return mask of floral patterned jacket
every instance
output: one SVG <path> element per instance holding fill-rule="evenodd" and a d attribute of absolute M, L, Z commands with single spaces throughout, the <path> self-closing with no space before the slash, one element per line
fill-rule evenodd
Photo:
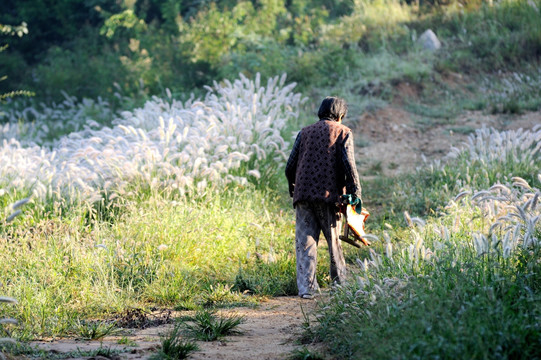
<path fill-rule="evenodd" d="M 293 206 L 299 201 L 313 201 L 324 202 L 333 204 L 338 202 L 342 194 L 354 194 L 361 200 L 361 188 L 354 158 L 353 134 L 349 128 L 336 121 L 326 119 L 322 119 L 317 122 L 302 129 L 296 139 L 286 166 L 285 174 L 288 180 L 290 194 L 293 198 Z"/>

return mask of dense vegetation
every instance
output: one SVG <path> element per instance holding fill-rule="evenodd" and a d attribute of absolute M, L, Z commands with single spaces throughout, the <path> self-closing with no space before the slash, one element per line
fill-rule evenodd
<path fill-rule="evenodd" d="M 296 295 L 293 241 L 294 218 L 281 172 L 295 131 L 309 120 L 319 97 L 332 93 L 346 97 L 350 105 L 350 119 L 392 103 L 409 111 L 419 127 L 451 122 L 465 110 L 513 114 L 541 108 L 541 3 L 537 1 L 430 1 L 415 3 L 387 0 L 193 1 L 152 0 L 124 1 L 10 1 L 0 14 L 2 42 L 10 45 L 0 53 L 2 102 L 0 132 L 0 198 L 7 220 L 0 223 L 0 292 L 10 304 L 0 304 L 0 318 L 16 318 L 20 325 L 0 321 L 0 335 L 24 340 L 44 336 L 79 336 L 110 331 L 110 321 L 135 308 L 213 309 L 220 306 L 253 305 L 261 296 Z M 539 358 L 541 346 L 540 211 L 541 129 L 523 131 L 472 130 L 469 144 L 450 150 L 452 157 L 396 178 L 381 178 L 365 183 L 365 202 L 373 214 L 368 230 L 379 239 L 370 250 L 347 249 L 346 257 L 353 274 L 351 283 L 336 290 L 307 328 L 306 341 L 324 341 L 333 358 Z M 436 54 L 422 50 L 416 40 L 425 29 L 432 27 L 444 45 Z M 419 91 L 415 97 L 398 96 L 397 87 L 405 82 Z M 320 284 L 329 285 L 324 266 L 318 272 Z M 33 98 L 11 98 L 26 91 L 36 92 Z M 174 337 L 171 346 L 183 347 Z M 322 249 L 322 264 L 328 254 Z"/>
<path fill-rule="evenodd" d="M 35 91 L 39 100 L 63 100 L 62 89 L 72 96 L 95 98 L 99 96 L 113 103 L 116 93 L 128 97 L 133 101 L 142 100 L 152 95 L 164 95 L 167 88 L 177 96 L 186 96 L 215 80 L 236 78 L 240 72 L 251 78 L 259 71 L 264 79 L 287 72 L 290 80 L 298 83 L 300 92 L 307 93 L 318 87 L 345 87 L 358 93 L 367 92 L 369 82 L 382 83 L 375 96 L 388 100 L 387 82 L 407 81 L 421 83 L 435 75 L 453 72 L 476 74 L 480 72 L 510 71 L 537 60 L 541 54 L 541 31 L 539 1 L 501 1 L 492 6 L 479 0 L 443 2 L 435 1 L 420 2 L 421 6 L 393 0 L 321 0 L 197 1 L 184 3 L 168 0 L 111 2 L 103 1 L 35 1 L 10 1 L 0 14 L 0 24 L 18 25 L 23 22 L 28 24 L 28 34 L 22 38 L 12 37 L 5 39 L 11 49 L 0 58 L 2 68 L 9 76 L 0 89 L 25 89 Z M 419 54 L 415 39 L 427 28 L 433 28 L 444 44 L 442 51 L 435 58 Z"/>

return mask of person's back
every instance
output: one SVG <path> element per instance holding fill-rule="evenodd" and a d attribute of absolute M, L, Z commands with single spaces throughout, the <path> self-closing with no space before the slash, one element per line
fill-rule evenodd
<path fill-rule="evenodd" d="M 345 140 L 350 131 L 347 127 L 333 120 L 324 119 L 302 129 L 298 160 L 295 176 L 294 204 L 300 201 L 321 201 L 327 203 L 334 204 L 339 201 L 339 196 L 346 193 L 344 167 L 341 161 L 341 151 Z"/>
<path fill-rule="evenodd" d="M 300 296 L 304 298 L 312 298 L 319 288 L 316 278 L 317 250 L 320 232 L 323 232 L 328 244 L 331 264 L 330 273 L 332 281 L 341 283 L 345 281 L 346 271 L 345 261 L 339 239 L 340 221 L 337 205 L 341 195 L 347 194 L 356 201 L 360 203 L 361 189 L 354 160 L 353 137 L 350 129 L 340 123 L 347 113 L 347 104 L 342 98 L 328 97 L 321 103 L 318 113 L 319 121 L 302 129 L 297 137 L 286 166 L 285 174 L 288 180 L 290 194 L 293 198 L 293 204 L 296 209 L 296 236 L 297 284 Z"/>

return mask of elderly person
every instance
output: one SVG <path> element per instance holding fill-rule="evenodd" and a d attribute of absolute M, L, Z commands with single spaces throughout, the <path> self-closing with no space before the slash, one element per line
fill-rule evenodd
<path fill-rule="evenodd" d="M 319 121 L 302 129 L 295 140 L 285 171 L 289 186 L 289 192 L 296 210 L 296 263 L 298 292 L 300 297 L 310 300 L 320 290 L 316 279 L 317 247 L 321 231 L 327 240 L 330 256 L 330 274 L 333 282 L 344 283 L 346 275 L 346 265 L 341 245 L 339 241 L 340 227 L 340 218 L 337 205 L 342 195 L 348 194 L 355 205 L 361 206 L 361 188 L 354 158 L 353 134 L 349 128 L 343 125 L 342 121 L 347 114 L 347 105 L 344 99 L 334 97 L 327 97 L 322 101 L 318 113 Z"/>

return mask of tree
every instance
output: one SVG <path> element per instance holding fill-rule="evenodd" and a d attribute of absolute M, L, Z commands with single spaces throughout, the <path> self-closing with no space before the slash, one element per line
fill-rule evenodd
<path fill-rule="evenodd" d="M 21 25 L 17 26 L 6 25 L 0 24 L 0 34 L 4 35 L 13 36 L 17 36 L 22 37 L 23 35 L 28 33 L 27 24 L 24 22 L 22 22 Z M 0 95 L 0 102 L 4 102 L 6 99 L 17 96 L 32 96 L 35 94 L 29 91 L 23 90 L 15 90 Z M 8 48 L 8 44 L 0 46 L 0 53 L 4 51 Z M 0 81 L 3 81 L 7 79 L 7 75 L 0 75 Z"/>

